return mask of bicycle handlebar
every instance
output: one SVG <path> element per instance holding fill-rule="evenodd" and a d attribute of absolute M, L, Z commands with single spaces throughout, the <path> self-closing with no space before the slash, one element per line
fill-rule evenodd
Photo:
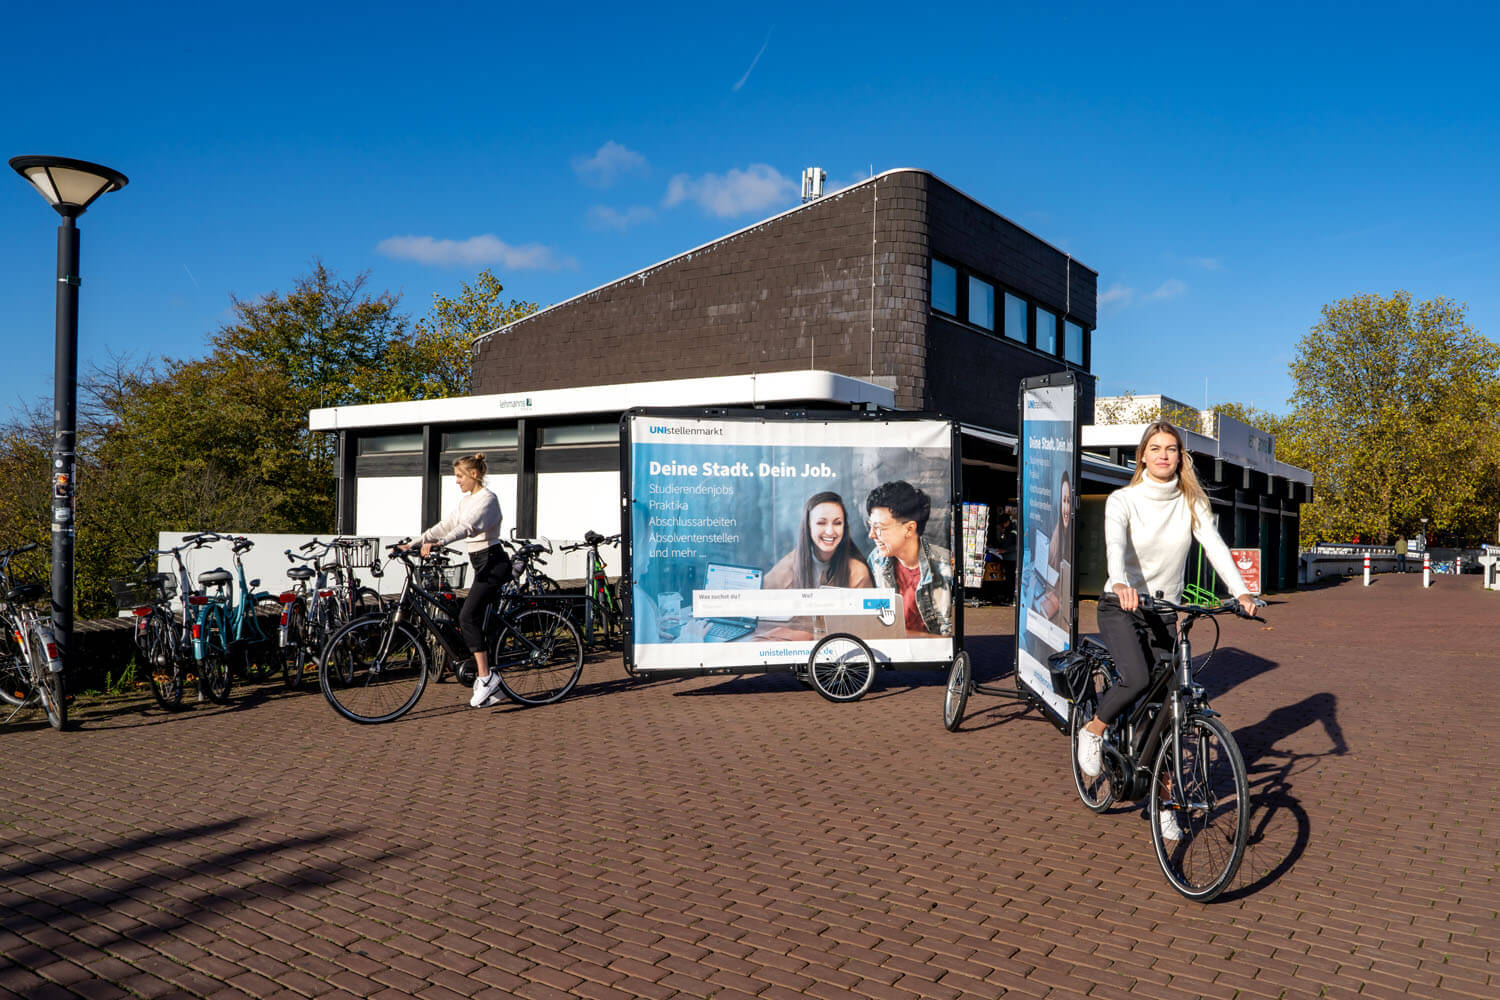
<path fill-rule="evenodd" d="M 1142 594 L 1139 599 L 1141 608 L 1145 610 L 1161 610 L 1184 613 L 1197 617 L 1214 616 L 1225 613 L 1232 613 L 1241 618 L 1264 622 L 1260 616 L 1245 613 L 1236 598 L 1225 598 L 1217 607 L 1205 605 L 1185 605 L 1167 601 L 1159 591 L 1155 597 Z M 1253 600 L 1257 607 L 1266 607 L 1266 602 L 1257 598 Z"/>
<path fill-rule="evenodd" d="M 560 546 L 558 551 L 569 552 L 585 548 L 592 548 L 602 545 L 611 545 L 618 544 L 622 536 L 618 533 L 610 536 L 604 536 L 590 530 L 585 533 L 583 542 Z"/>
<path fill-rule="evenodd" d="M 20 546 L 0 551 L 0 559 L 7 560 L 15 556 L 32 550 L 38 548 L 38 543 L 33 542 Z"/>

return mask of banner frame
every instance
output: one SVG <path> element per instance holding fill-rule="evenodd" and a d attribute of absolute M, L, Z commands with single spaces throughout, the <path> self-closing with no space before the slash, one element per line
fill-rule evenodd
<path fill-rule="evenodd" d="M 1021 598 L 1021 575 L 1029 557 L 1031 546 L 1025 521 L 1026 507 L 1026 471 L 1027 467 L 1025 403 L 1029 390 L 1065 387 L 1071 388 L 1072 451 L 1067 472 L 1075 501 L 1081 494 L 1081 423 L 1079 419 L 1079 382 L 1074 372 L 1065 370 L 1023 378 L 1019 386 L 1016 454 L 1017 458 L 1018 533 L 1015 636 L 1012 666 L 1017 690 L 1020 696 L 1038 708 L 1053 725 L 1066 733 L 1069 722 L 1039 693 L 1027 684 L 1020 669 L 1024 631 L 1023 624 L 1026 609 Z M 1077 593 L 1079 574 L 1076 570 L 1070 574 L 1068 599 L 1073 607 L 1066 650 L 1075 649 L 1078 640 Z M 1069 559 L 1076 559 L 1076 537 L 1073 537 L 1074 549 Z"/>
<path fill-rule="evenodd" d="M 846 410 L 825 410 L 809 407 L 633 407 L 624 411 L 619 418 L 622 571 L 617 588 L 627 597 L 625 622 L 622 627 L 622 653 L 626 672 L 635 677 L 646 671 L 653 677 L 736 675 L 786 672 L 803 663 L 773 662 L 723 666 L 654 667 L 639 672 L 634 657 L 635 618 L 632 600 L 635 586 L 634 469 L 631 425 L 634 418 L 649 417 L 778 423 L 806 421 L 886 423 L 901 422 L 939 422 L 948 424 L 950 473 L 953 489 L 949 509 L 950 524 L 961 542 L 963 493 L 962 478 L 961 429 L 959 422 L 942 412 L 886 410 L 867 405 Z M 880 664 L 884 668 L 948 668 L 963 647 L 964 631 L 963 546 L 956 541 L 950 550 L 954 559 L 953 632 L 949 657 L 941 660 L 893 661 Z"/>

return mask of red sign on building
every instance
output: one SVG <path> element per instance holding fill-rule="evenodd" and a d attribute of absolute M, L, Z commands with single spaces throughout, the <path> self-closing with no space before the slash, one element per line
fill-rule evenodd
<path fill-rule="evenodd" d="M 1231 548 L 1230 553 L 1239 571 L 1247 586 L 1249 593 L 1258 596 L 1261 592 L 1261 550 L 1257 548 Z"/>

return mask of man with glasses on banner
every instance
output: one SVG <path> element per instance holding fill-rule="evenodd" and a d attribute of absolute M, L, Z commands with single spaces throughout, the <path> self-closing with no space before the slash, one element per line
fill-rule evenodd
<path fill-rule="evenodd" d="M 931 513 L 931 502 L 926 493 L 902 479 L 880 485 L 868 495 L 865 503 L 870 538 L 874 544 L 868 563 L 877 587 L 896 590 L 902 599 L 907 631 L 946 636 L 952 634 L 953 561 L 950 551 L 926 540 L 922 535 Z"/>

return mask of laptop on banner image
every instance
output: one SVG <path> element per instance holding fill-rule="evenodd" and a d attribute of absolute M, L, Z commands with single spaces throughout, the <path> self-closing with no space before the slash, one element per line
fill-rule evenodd
<path fill-rule="evenodd" d="M 763 571 L 759 568 L 729 564 L 708 562 L 703 590 L 761 590 Z M 705 642 L 723 642 L 741 638 L 753 632 L 759 623 L 756 617 L 723 617 L 709 619 L 710 625 L 704 638 Z"/>

